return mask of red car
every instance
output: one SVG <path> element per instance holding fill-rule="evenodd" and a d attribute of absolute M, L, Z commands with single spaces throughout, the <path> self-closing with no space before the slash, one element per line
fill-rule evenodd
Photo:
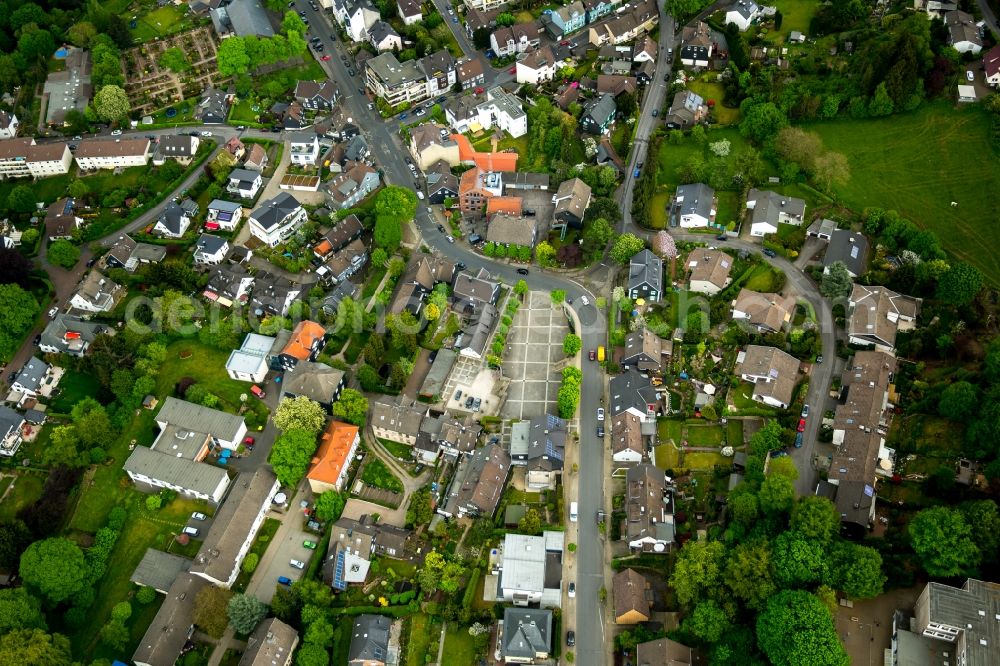
<path fill-rule="evenodd" d="M 516 66 L 517 65 L 513 66 L 508 70 L 510 74 L 515 74 L 516 72 Z"/>
<path fill-rule="evenodd" d="M 800 432 L 804 432 L 806 425 L 806 419 L 800 419 L 798 424 L 797 431 Z"/>
<path fill-rule="evenodd" d="M 246 436 L 243 441 L 243 445 L 247 448 L 252 450 L 255 444 L 255 439 L 251 436 Z"/>
<path fill-rule="evenodd" d="M 328 54 L 326 54 L 321 57 L 321 61 L 327 61 L 331 60 L 331 56 Z"/>

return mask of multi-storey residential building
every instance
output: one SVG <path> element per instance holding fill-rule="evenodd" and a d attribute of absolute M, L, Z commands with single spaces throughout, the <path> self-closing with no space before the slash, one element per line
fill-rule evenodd
<path fill-rule="evenodd" d="M 292 163 L 301 166 L 312 166 L 317 164 L 320 153 L 320 146 L 317 135 L 311 131 L 298 132 L 291 135 L 289 149 L 290 158 Z"/>
<path fill-rule="evenodd" d="M 57 143 L 37 144 L 33 138 L 14 138 L 0 142 L 0 179 L 28 177 L 41 178 L 68 173 L 73 157 L 66 143 Z"/>
<path fill-rule="evenodd" d="M 505 6 L 510 0 L 463 0 L 464 3 L 469 10 L 474 10 L 478 12 L 488 12 Z"/>
<path fill-rule="evenodd" d="M 427 99 L 428 93 L 427 76 L 415 61 L 399 62 L 394 53 L 386 52 L 368 60 L 365 65 L 365 73 L 366 85 L 373 95 L 381 98 L 388 104 L 393 107 L 403 103 L 415 104 Z"/>
<path fill-rule="evenodd" d="M 558 69 L 558 63 L 550 47 L 546 46 L 530 53 L 524 58 L 516 63 L 516 82 L 521 83 L 528 83 L 532 85 L 536 85 L 553 80 Z"/>
<path fill-rule="evenodd" d="M 569 4 L 558 8 L 552 11 L 548 16 L 557 36 L 563 37 L 568 35 L 581 29 L 587 25 L 587 13 L 583 4 L 580 0 L 576 0 Z"/>
<path fill-rule="evenodd" d="M 118 138 L 116 139 L 94 139 L 81 142 L 74 155 L 77 165 L 81 170 L 108 169 L 123 168 L 146 165 L 149 161 L 151 154 L 151 142 L 145 138 L 127 139 Z"/>
<path fill-rule="evenodd" d="M 537 48 L 540 43 L 539 29 L 536 23 L 525 23 L 497 28 L 490 36 L 491 48 L 498 57 L 505 57 L 526 52 L 530 49 Z"/>
<path fill-rule="evenodd" d="M 527 133 L 527 115 L 517 97 L 500 87 L 495 87 L 488 90 L 486 101 L 477 106 L 477 113 L 480 125 L 485 129 L 489 130 L 495 125 L 515 138 L 522 136 Z"/>
<path fill-rule="evenodd" d="M 358 426 L 331 420 L 320 437 L 320 444 L 313 458 L 307 477 L 312 492 L 318 495 L 329 490 L 340 492 L 345 482 L 360 441 Z"/>

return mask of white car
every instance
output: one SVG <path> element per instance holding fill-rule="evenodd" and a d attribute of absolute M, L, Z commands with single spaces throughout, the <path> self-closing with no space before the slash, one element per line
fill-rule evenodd
<path fill-rule="evenodd" d="M 185 527 L 182 529 L 182 533 L 193 537 L 197 537 L 200 533 L 198 529 L 193 527 Z"/>
<path fill-rule="evenodd" d="M 59 307 L 52 307 L 48 312 L 49 319 L 50 318 L 54 318 L 59 311 Z"/>
<path fill-rule="evenodd" d="M 111 136 L 118 136 L 122 134 L 122 130 L 118 129 L 111 131 Z"/>
<path fill-rule="evenodd" d="M 305 563 L 301 561 L 293 559 L 290 560 L 290 565 L 295 568 L 300 570 L 305 568 Z"/>
<path fill-rule="evenodd" d="M 207 517 L 206 514 L 199 512 L 193 512 L 191 516 L 191 518 L 195 520 L 202 521 L 206 520 Z"/>
<path fill-rule="evenodd" d="M 418 199 L 422 200 L 426 197 L 425 196 L 423 192 L 418 190 L 416 193 L 418 197 Z"/>
<path fill-rule="evenodd" d="M 210 131 L 203 131 L 200 133 L 202 137 L 209 137 L 213 136 L 213 133 Z"/>
<path fill-rule="evenodd" d="M 969 70 L 967 70 L 967 80 L 971 82 L 975 81 L 974 80 L 974 75 L 973 71 Z"/>
<path fill-rule="evenodd" d="M 581 303 L 585 306 L 587 306 L 591 303 L 586 295 L 583 296 L 582 295 L 580 299 Z"/>
<path fill-rule="evenodd" d="M 604 408 L 598 408 L 597 411 L 597 420 L 600 421 L 604 421 L 605 419 L 605 412 Z"/>

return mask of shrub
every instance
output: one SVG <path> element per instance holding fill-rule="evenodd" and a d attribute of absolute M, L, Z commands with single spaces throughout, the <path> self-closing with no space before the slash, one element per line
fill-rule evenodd
<path fill-rule="evenodd" d="M 145 504 L 148 510 L 152 511 L 156 511 L 160 509 L 162 505 L 162 501 L 159 495 L 151 495 L 146 498 Z"/>
<path fill-rule="evenodd" d="M 256 553 L 251 553 L 246 556 L 242 565 L 242 571 L 246 573 L 253 573 L 259 564 L 259 555 Z"/>
<path fill-rule="evenodd" d="M 89 457 L 92 464 L 99 464 L 104 462 L 107 458 L 107 454 L 105 450 L 101 447 L 95 447 L 89 451 Z"/>
<path fill-rule="evenodd" d="M 143 586 L 137 592 L 135 596 L 137 601 L 142 604 L 148 604 L 155 600 L 156 596 L 156 590 L 151 587 Z"/>

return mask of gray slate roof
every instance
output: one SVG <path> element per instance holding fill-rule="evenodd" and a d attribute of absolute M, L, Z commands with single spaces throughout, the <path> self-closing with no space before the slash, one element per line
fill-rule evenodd
<path fill-rule="evenodd" d="M 19 413 L 8 407 L 0 405 L 0 438 L 4 437 L 13 429 L 18 429 L 25 420 Z"/>
<path fill-rule="evenodd" d="M 868 240 L 862 233 L 843 229 L 837 229 L 832 232 L 828 247 L 823 259 L 824 266 L 829 266 L 837 261 L 842 261 L 853 275 L 861 275 L 866 272 L 869 247 Z"/>
<path fill-rule="evenodd" d="M 263 228 L 268 230 L 282 221 L 290 214 L 300 207 L 300 203 L 290 194 L 286 192 L 281 192 L 273 198 L 263 202 L 252 212 L 251 217 L 259 223 Z"/>
<path fill-rule="evenodd" d="M 354 622 L 348 655 L 349 663 L 357 661 L 363 663 L 370 661 L 379 662 L 385 662 L 387 658 L 389 636 L 391 621 L 388 617 L 370 614 L 364 614 L 357 617 Z"/>
<path fill-rule="evenodd" d="M 136 446 L 123 466 L 125 470 L 206 495 L 210 495 L 215 492 L 221 482 L 228 476 L 226 470 L 206 463 L 196 462 L 190 459 L 178 457 L 143 446 Z"/>
<path fill-rule="evenodd" d="M 202 234 L 197 241 L 196 246 L 199 251 L 206 254 L 213 255 L 217 253 L 227 245 L 228 241 L 221 237 L 209 234 Z"/>
<path fill-rule="evenodd" d="M 21 369 L 16 376 L 15 381 L 27 389 L 34 391 L 40 387 L 43 379 L 51 366 L 36 357 L 32 357 Z"/>
<path fill-rule="evenodd" d="M 163 422 L 197 432 L 207 433 L 221 440 L 228 441 L 234 440 L 244 424 L 243 417 L 213 409 L 172 397 L 167 397 L 155 419 L 159 422 Z"/>
<path fill-rule="evenodd" d="M 679 206 L 679 215 L 688 215 L 697 214 L 707 219 L 711 217 L 712 204 L 715 197 L 715 190 L 702 182 L 677 186 L 675 197 L 682 200 Z"/>
<path fill-rule="evenodd" d="M 193 624 L 192 617 L 197 594 L 210 584 L 205 580 L 187 573 L 181 573 L 171 586 L 164 601 L 133 655 L 133 661 L 149 664 L 174 664 L 178 658 L 188 639 L 189 632 Z"/>
<path fill-rule="evenodd" d="M 538 653 L 549 653 L 551 649 L 553 615 L 551 610 L 508 607 L 504 610 L 503 645 L 502 649 L 504 658 L 534 659 Z"/>
<path fill-rule="evenodd" d="M 330 403 L 335 392 L 343 380 L 344 372 L 322 363 L 306 361 L 301 361 L 285 372 L 282 384 L 282 391 L 297 396 L 304 396 L 314 401 L 324 404 Z"/>
<path fill-rule="evenodd" d="M 284 664 L 290 659 L 292 652 L 298 643 L 298 633 L 294 628 L 276 618 L 271 617 L 261 622 L 247 641 L 247 648 L 240 660 L 239 666 L 271 666 Z"/>
<path fill-rule="evenodd" d="M 662 293 L 663 272 L 662 261 L 647 248 L 632 257 L 630 261 L 629 288 L 633 289 L 642 285 L 648 285 L 658 293 Z"/>
<path fill-rule="evenodd" d="M 645 415 L 647 409 L 647 404 L 654 404 L 658 402 L 658 397 L 655 389 L 648 378 L 643 377 L 632 368 L 611 379 L 609 383 L 611 398 L 610 416 L 614 416 L 632 407 Z"/>
<path fill-rule="evenodd" d="M 162 593 L 166 593 L 180 574 L 188 572 L 191 563 L 190 559 L 148 547 L 145 554 L 130 577 L 130 581 L 139 585 L 150 587 Z"/>

